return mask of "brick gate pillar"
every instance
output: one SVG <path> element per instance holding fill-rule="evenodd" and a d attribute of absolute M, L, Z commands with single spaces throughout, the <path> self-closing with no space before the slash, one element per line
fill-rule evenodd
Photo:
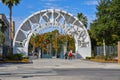
<path fill-rule="evenodd" d="M 118 64 L 120 64 L 120 40 L 118 43 Z"/>

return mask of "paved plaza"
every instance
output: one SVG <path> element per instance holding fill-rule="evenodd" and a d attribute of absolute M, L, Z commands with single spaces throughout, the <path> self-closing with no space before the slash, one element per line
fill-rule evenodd
<path fill-rule="evenodd" d="M 0 80 L 74 80 L 72 79 L 77 80 L 120 80 L 120 65 L 119 65 L 116 63 L 100 63 L 84 60 L 76 59 L 72 60 L 56 59 L 36 59 L 38 60 L 33 60 L 33 63 L 27 64 L 0 64 Z"/>

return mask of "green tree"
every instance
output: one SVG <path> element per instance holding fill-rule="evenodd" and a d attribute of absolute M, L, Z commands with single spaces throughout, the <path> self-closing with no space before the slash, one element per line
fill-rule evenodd
<path fill-rule="evenodd" d="M 43 34 L 39 40 L 41 40 L 40 45 L 42 49 L 42 50 L 46 51 L 46 43 L 45 39 L 46 41 L 45 36 L 47 34 Z M 42 43 L 41 44 L 41 42 L 42 42 Z"/>
<path fill-rule="evenodd" d="M 7 27 L 1 19 L 0 20 L 0 31 L 3 33 L 6 31 Z"/>
<path fill-rule="evenodd" d="M 45 53 L 49 51 L 47 51 L 48 49 L 47 50 L 48 46 L 50 50 L 50 46 L 51 47 L 53 51 L 52 51 L 54 56 L 57 56 L 58 52 L 60 53 L 63 48 L 63 45 L 65 45 L 66 41 L 70 44 L 66 45 L 68 46 L 68 50 L 72 50 L 75 51 L 75 45 L 73 37 L 69 36 L 71 35 L 66 35 L 60 34 L 58 30 L 54 30 L 54 31 L 42 34 L 32 35 L 30 41 L 30 45 L 34 46 L 33 47 L 33 50 L 35 50 L 35 48 L 40 47 L 42 51 L 42 53 L 45 52 Z"/>
<path fill-rule="evenodd" d="M 75 51 L 75 45 L 74 38 L 72 36 L 68 35 L 67 36 L 68 42 L 68 47 L 67 45 L 69 52 L 71 49 L 74 53 Z"/>
<path fill-rule="evenodd" d="M 0 31 L 0 46 L 3 46 L 5 41 L 5 37 L 3 33 Z"/>
<path fill-rule="evenodd" d="M 110 45 L 111 43 L 112 38 L 111 35 L 114 34 L 114 28 L 113 30 L 114 26 L 113 23 L 114 25 L 114 20 L 113 20 L 111 15 L 110 8 L 112 1 L 110 0 L 100 0 L 99 3 L 96 8 L 97 8 L 97 10 L 96 14 L 97 18 L 92 22 L 94 23 L 91 23 L 90 27 L 91 25 L 91 28 L 92 36 L 97 39 L 100 40 L 101 43 L 104 38 L 105 40 L 107 45 Z"/>
<path fill-rule="evenodd" d="M 83 15 L 83 13 L 78 13 L 77 16 L 78 19 L 83 23 L 86 28 L 87 28 L 87 23 L 88 25 L 87 21 L 88 21 L 86 16 Z"/>
<path fill-rule="evenodd" d="M 103 38 L 105 39 L 106 43 L 106 45 L 113 45 L 113 43 L 118 43 L 114 41 L 116 40 L 114 40 L 112 35 L 119 35 L 120 31 L 119 26 L 120 22 L 119 24 L 120 14 L 120 8 L 119 10 L 120 6 L 120 0 L 100 0 L 99 3 L 96 8 L 97 10 L 96 15 L 97 17 L 90 26 L 91 26 L 91 31 L 92 35 L 97 41 L 102 42 Z"/>
<path fill-rule="evenodd" d="M 5 41 L 5 37 L 4 32 L 5 32 L 7 28 L 2 20 L 0 20 L 0 45 L 3 46 Z"/>
<path fill-rule="evenodd" d="M 113 26 L 114 34 L 120 35 L 120 0 L 112 0 L 111 4 L 109 8 L 110 16 L 111 21 L 109 22 L 111 22 L 111 26 Z"/>
<path fill-rule="evenodd" d="M 58 38 L 59 32 L 58 30 L 53 30 L 55 31 L 52 31 L 53 38 L 52 39 L 52 47 L 54 48 L 55 52 L 55 56 L 56 56 L 59 48 L 58 44 L 59 36 Z"/>
<path fill-rule="evenodd" d="M 33 35 L 35 34 L 33 34 L 30 39 L 30 45 L 32 45 L 33 49 L 32 51 L 35 52 L 35 47 L 36 49 L 39 45 L 39 34 Z M 34 54 L 33 53 L 33 55 L 34 55 Z"/>

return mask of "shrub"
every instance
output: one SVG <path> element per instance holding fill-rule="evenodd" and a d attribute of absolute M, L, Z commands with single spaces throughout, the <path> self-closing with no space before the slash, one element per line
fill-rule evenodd
<path fill-rule="evenodd" d="M 94 58 L 97 59 L 105 59 L 105 56 L 101 55 L 98 55 Z"/>
<path fill-rule="evenodd" d="M 12 55 L 15 57 L 15 60 L 22 60 L 23 58 L 23 54 L 16 54 Z"/>
<path fill-rule="evenodd" d="M 91 59 L 95 59 L 94 55 L 93 57 L 92 55 Z"/>
<path fill-rule="evenodd" d="M 10 55 L 8 55 L 4 57 L 6 58 L 4 59 L 10 60 L 14 60 L 12 59 L 16 58 Z"/>
<path fill-rule="evenodd" d="M 23 59 L 30 59 L 27 57 L 23 57 Z"/>
<path fill-rule="evenodd" d="M 90 60 L 92 58 L 90 57 L 86 57 L 87 60 Z"/>
<path fill-rule="evenodd" d="M 94 59 L 96 58 L 93 56 L 91 57 L 86 57 L 87 60 Z"/>
<path fill-rule="evenodd" d="M 24 56 L 22 53 L 18 53 L 20 54 L 9 55 L 11 56 L 6 56 L 6 59 L 11 60 L 22 60 Z"/>

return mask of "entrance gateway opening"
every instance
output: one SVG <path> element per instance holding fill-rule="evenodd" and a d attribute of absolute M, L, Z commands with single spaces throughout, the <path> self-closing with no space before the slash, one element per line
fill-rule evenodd
<path fill-rule="evenodd" d="M 86 28 L 85 27 L 78 19 L 71 14 L 66 12 L 66 11 L 61 10 L 57 9 L 49 9 L 45 10 L 42 10 L 35 13 L 34 13 L 24 20 L 20 26 L 19 27 L 15 35 L 15 37 L 13 41 L 13 53 L 15 54 L 19 53 L 23 53 L 26 56 L 28 56 L 28 48 L 30 39 L 33 34 L 38 34 L 36 33 L 42 34 L 44 30 L 44 29 L 53 28 L 58 28 L 63 30 L 64 32 L 64 34 L 70 35 L 74 38 L 75 44 L 75 54 L 79 54 L 82 58 L 91 57 L 91 43 L 89 35 Z M 68 50 L 64 50 L 63 53 L 65 54 L 67 51 Z"/>

